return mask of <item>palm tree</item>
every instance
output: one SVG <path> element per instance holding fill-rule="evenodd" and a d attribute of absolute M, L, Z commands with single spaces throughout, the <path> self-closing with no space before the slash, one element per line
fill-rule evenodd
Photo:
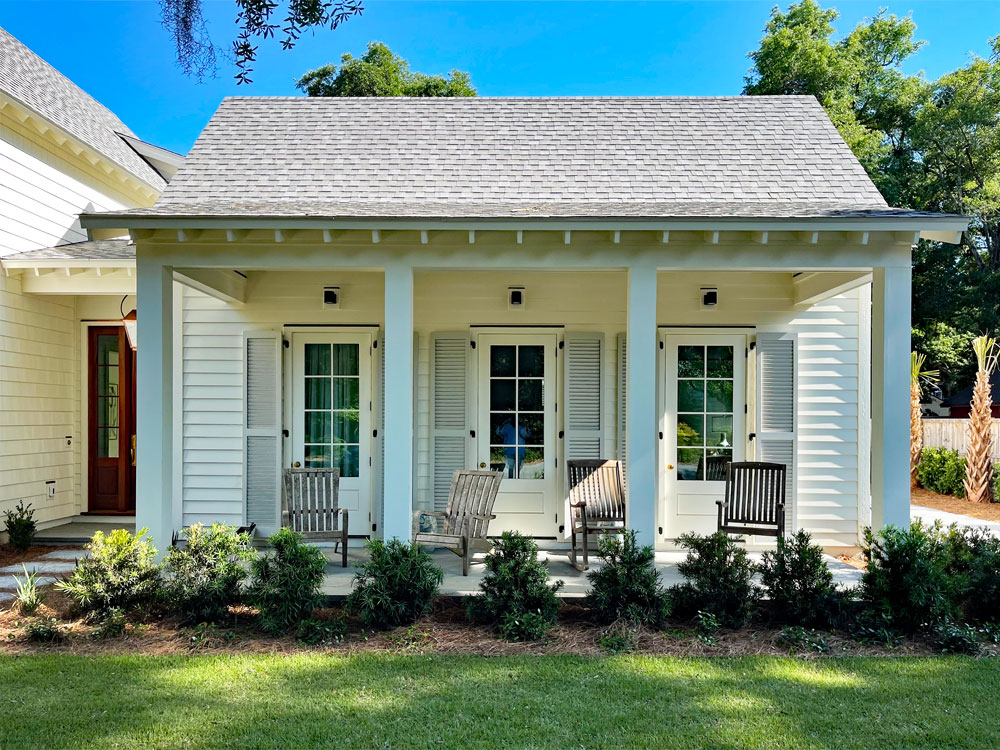
<path fill-rule="evenodd" d="M 910 394 L 911 398 L 910 453 L 910 466 L 911 488 L 917 486 L 917 470 L 921 459 L 923 447 L 923 436 L 922 415 L 920 405 L 923 385 L 937 382 L 939 374 L 938 370 L 925 370 L 926 355 L 911 351 L 911 377 Z"/>
<path fill-rule="evenodd" d="M 991 433 L 992 413 L 991 385 L 990 378 L 997 365 L 1000 351 L 997 347 L 995 339 L 983 334 L 972 341 L 977 363 L 977 372 L 970 409 L 965 487 L 967 498 L 975 502 L 992 502 L 992 437 Z"/>

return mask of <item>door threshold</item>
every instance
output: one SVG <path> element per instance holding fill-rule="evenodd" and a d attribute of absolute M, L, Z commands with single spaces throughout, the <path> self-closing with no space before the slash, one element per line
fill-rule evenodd
<path fill-rule="evenodd" d="M 135 517 L 135 511 L 122 512 L 118 511 L 86 511 L 79 514 L 82 517 L 98 519 L 97 518 L 107 517 L 112 518 Z"/>

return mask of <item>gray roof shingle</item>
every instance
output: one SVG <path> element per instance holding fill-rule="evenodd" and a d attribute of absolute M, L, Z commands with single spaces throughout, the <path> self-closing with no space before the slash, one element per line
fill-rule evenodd
<path fill-rule="evenodd" d="M 77 242 L 49 248 L 44 248 L 17 253 L 5 256 L 1 262 L 19 261 L 98 260 L 134 260 L 136 256 L 134 244 L 128 239 L 106 239 Z"/>
<path fill-rule="evenodd" d="M 137 138 L 133 132 L 115 115 L 6 31 L 0 27 L 0 89 L 70 135 L 157 190 L 161 190 L 166 183 L 161 176 L 117 134 L 121 133 Z"/>

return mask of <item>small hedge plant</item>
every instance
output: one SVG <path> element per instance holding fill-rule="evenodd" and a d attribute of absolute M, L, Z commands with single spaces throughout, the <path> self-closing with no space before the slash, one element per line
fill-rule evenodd
<path fill-rule="evenodd" d="M 805 530 L 800 530 L 789 539 L 778 539 L 776 549 L 764 552 L 758 569 L 763 591 L 769 601 L 769 611 L 773 620 L 780 624 L 814 627 L 831 626 L 838 618 L 841 610 L 842 598 L 834 584 L 832 575 L 824 558 L 822 547 L 812 544 L 810 535 Z"/>
<path fill-rule="evenodd" d="M 604 535 L 598 541 L 598 555 L 605 561 L 602 566 L 587 574 L 591 589 L 587 599 L 587 604 L 601 622 L 608 624 L 621 620 L 654 628 L 663 628 L 670 611 L 669 599 L 654 565 L 655 556 L 653 546 L 638 546 L 635 530 L 627 530 L 620 538 L 616 535 Z"/>
<path fill-rule="evenodd" d="M 184 530 L 186 545 L 182 548 L 174 547 L 169 550 L 164 561 L 164 588 L 167 602 L 188 623 L 219 622 L 228 617 L 230 605 L 240 602 L 241 585 L 248 574 L 242 562 L 256 557 L 249 546 L 249 537 L 245 534 L 238 534 L 234 527 L 217 524 L 208 527 L 196 524 Z"/>
<path fill-rule="evenodd" d="M 34 511 L 29 503 L 26 507 L 22 499 L 14 509 L 5 511 L 5 530 L 8 536 L 9 543 L 18 551 L 25 551 L 30 548 L 35 536 L 37 528 L 34 519 Z"/>
<path fill-rule="evenodd" d="M 79 560 L 72 574 L 66 580 L 56 584 L 57 588 L 71 598 L 93 623 L 114 614 L 121 613 L 128 615 L 149 608 L 159 597 L 161 588 L 160 569 L 154 562 L 157 552 L 145 528 L 134 534 L 124 529 L 116 529 L 107 534 L 98 531 L 86 546 L 89 556 Z"/>
<path fill-rule="evenodd" d="M 941 448 L 933 447 L 923 449 L 917 471 L 918 481 L 921 487 L 940 494 L 965 497 L 965 491 L 964 484 L 966 459 L 959 455 L 957 451 Z"/>
<path fill-rule="evenodd" d="M 279 634 L 298 627 L 301 621 L 308 619 L 324 599 L 320 590 L 326 567 L 326 557 L 321 549 L 305 543 L 301 535 L 288 528 L 282 528 L 268 539 L 273 551 L 257 557 L 251 562 L 251 575 L 246 600 L 258 610 L 258 624 L 266 633 Z"/>
<path fill-rule="evenodd" d="M 365 627 L 384 629 L 412 623 L 429 611 L 433 600 L 443 579 L 443 572 L 433 562 L 429 554 L 418 543 L 405 543 L 395 539 L 384 541 L 375 539 L 365 543 L 370 555 L 369 560 L 360 566 L 355 576 L 353 589 L 346 602 L 347 610 L 360 618 Z"/>
<path fill-rule="evenodd" d="M 687 581 L 670 588 L 670 592 L 674 613 L 682 617 L 694 617 L 702 613 L 711 614 L 722 625 L 735 628 L 743 626 L 755 611 L 760 592 L 752 580 L 754 568 L 745 550 L 722 531 L 708 536 L 686 534 L 677 538 L 681 547 L 688 550 L 688 555 L 678 568 Z"/>
<path fill-rule="evenodd" d="M 502 638 L 513 641 L 539 640 L 553 627 L 560 605 L 556 594 L 563 585 L 562 580 L 549 585 L 547 566 L 538 560 L 538 546 L 532 539 L 515 532 L 507 531 L 502 534 L 485 560 L 486 573 L 480 584 L 481 595 L 468 598 L 467 613 L 470 620 L 496 627 Z"/>

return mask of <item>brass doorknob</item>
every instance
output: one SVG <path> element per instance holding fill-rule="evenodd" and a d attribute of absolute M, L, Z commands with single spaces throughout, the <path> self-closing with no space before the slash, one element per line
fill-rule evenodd
<path fill-rule="evenodd" d="M 672 464 L 668 464 L 667 467 L 668 470 L 673 470 L 674 468 L 674 466 Z"/>
<path fill-rule="evenodd" d="M 485 469 L 487 465 L 485 462 L 481 462 L 479 465 L 481 469 Z"/>
<path fill-rule="evenodd" d="M 297 468 L 301 467 L 301 463 L 299 461 L 295 461 L 293 464 L 294 469 L 295 468 Z"/>

